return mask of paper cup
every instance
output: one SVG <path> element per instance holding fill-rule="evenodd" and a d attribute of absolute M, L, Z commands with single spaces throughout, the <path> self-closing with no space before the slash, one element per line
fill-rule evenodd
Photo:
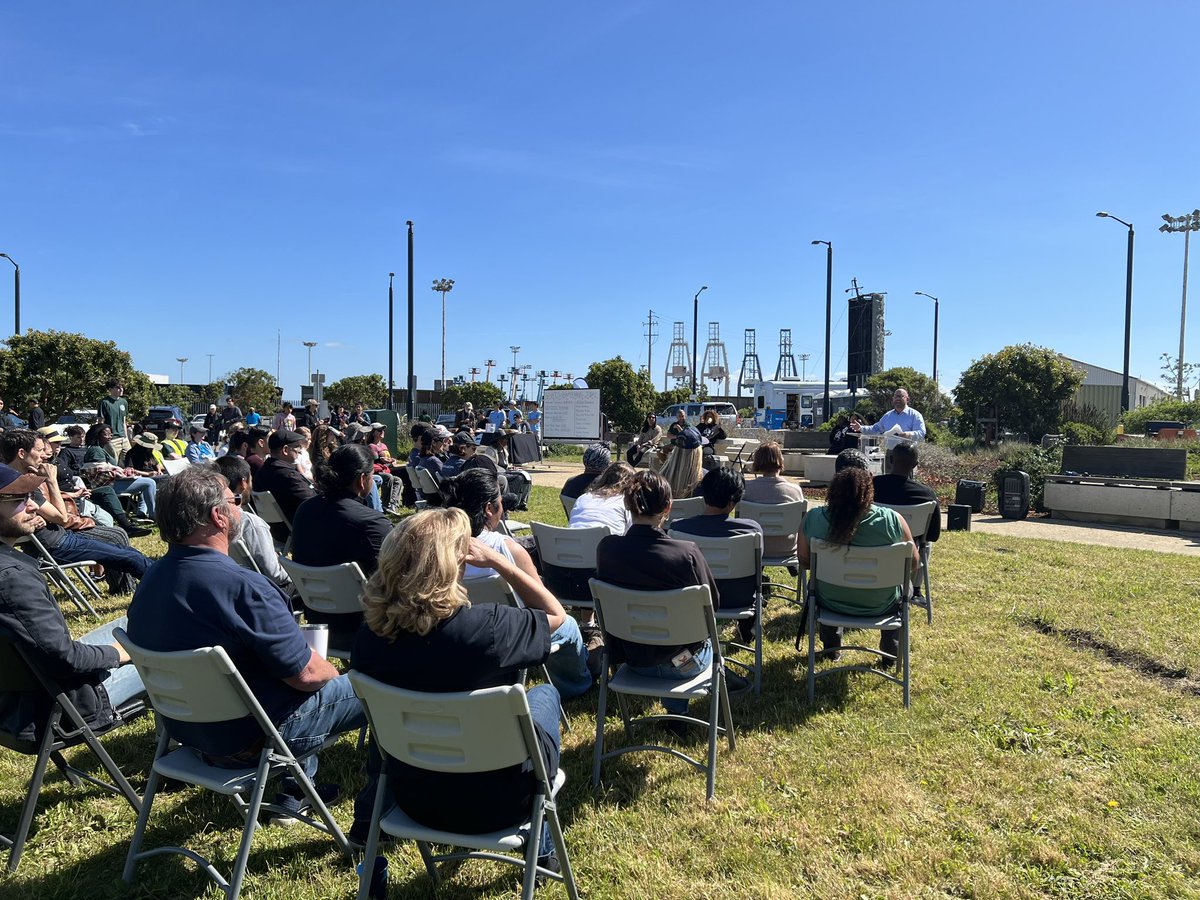
<path fill-rule="evenodd" d="M 327 624 L 310 624 L 299 625 L 308 646 L 320 656 L 326 659 L 328 652 L 329 628 Z"/>

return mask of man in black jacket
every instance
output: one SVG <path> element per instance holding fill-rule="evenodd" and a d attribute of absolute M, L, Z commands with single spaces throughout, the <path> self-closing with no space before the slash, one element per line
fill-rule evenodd
<path fill-rule="evenodd" d="M 267 443 L 270 456 L 253 476 L 253 491 L 258 492 L 271 492 L 287 520 L 292 522 L 300 504 L 314 496 L 316 492 L 296 467 L 296 459 L 305 438 L 297 432 L 282 430 L 271 434 Z M 277 541 L 285 542 L 290 534 L 287 525 L 277 523 L 271 525 L 272 535 Z"/>
<path fill-rule="evenodd" d="M 126 624 L 123 617 L 74 642 L 59 606 L 52 596 L 33 559 L 14 548 L 15 541 L 44 525 L 44 521 L 28 507 L 30 495 L 46 480 L 42 476 L 23 474 L 8 466 L 0 465 L 0 634 L 27 652 L 38 665 L 61 685 L 91 727 L 105 727 L 113 722 L 114 710 L 145 692 L 136 670 L 129 663 L 128 654 L 112 639 L 113 628 Z M 36 726 L 48 712 L 48 696 L 25 692 L 0 690 L 0 730 L 27 739 L 33 739 Z"/>
<path fill-rule="evenodd" d="M 891 505 L 913 505 L 931 501 L 936 504 L 925 535 L 913 535 L 919 543 L 938 541 L 941 529 L 941 515 L 937 497 L 933 490 L 912 477 L 919 460 L 917 444 L 910 442 L 901 442 L 891 450 L 892 464 L 892 473 L 873 476 L 874 500 L 880 503 Z"/>

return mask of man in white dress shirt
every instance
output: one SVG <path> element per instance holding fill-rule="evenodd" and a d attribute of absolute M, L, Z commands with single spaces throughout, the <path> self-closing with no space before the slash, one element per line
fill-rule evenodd
<path fill-rule="evenodd" d="M 893 395 L 893 409 L 885 413 L 874 425 L 864 426 L 852 422 L 851 427 L 853 431 L 869 434 L 882 434 L 890 432 L 893 427 L 898 425 L 901 430 L 900 436 L 914 442 L 923 441 L 927 433 L 923 417 L 920 413 L 908 406 L 909 394 L 904 388 L 897 388 Z"/>

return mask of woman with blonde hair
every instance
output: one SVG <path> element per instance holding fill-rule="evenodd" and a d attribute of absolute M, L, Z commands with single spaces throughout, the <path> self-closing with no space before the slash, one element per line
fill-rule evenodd
<path fill-rule="evenodd" d="M 352 667 L 390 685 L 425 692 L 458 692 L 517 683 L 521 669 L 544 663 L 550 654 L 550 635 L 567 617 L 560 603 L 534 577 L 472 535 L 469 516 L 460 509 L 444 508 L 424 510 L 406 519 L 391 532 L 381 548 L 378 568 L 365 587 L 363 598 L 365 626 L 359 632 L 353 648 Z M 528 765 L 472 774 L 439 773 L 389 761 L 389 782 L 395 802 L 406 814 L 427 827 L 464 833 L 487 833 L 511 826 L 527 816 L 535 784 Z M 559 766 L 559 694 L 552 685 L 538 685 L 526 693 L 538 742 L 552 780 Z M 461 576 L 464 563 L 494 569 L 524 599 L 524 609 L 492 604 L 471 606 Z M 538 864 L 557 870 L 548 829 L 543 827 Z"/>

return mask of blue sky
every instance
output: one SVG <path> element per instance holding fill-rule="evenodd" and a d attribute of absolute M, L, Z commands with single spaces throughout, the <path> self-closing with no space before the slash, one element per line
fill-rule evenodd
<path fill-rule="evenodd" d="M 186 381 L 202 381 L 243 364 L 275 371 L 278 331 L 285 393 L 297 397 L 306 366 L 305 339 L 318 341 L 313 363 L 330 378 L 387 369 L 387 272 L 397 276 L 396 384 L 404 383 L 405 220 L 416 222 L 417 371 L 422 388 L 440 376 L 440 304 L 432 279 L 455 278 L 448 302 L 447 376 L 463 374 L 489 357 L 511 366 L 510 345 L 521 345 L 519 363 L 580 374 L 596 358 L 647 359 L 642 323 L 651 307 L 662 319 L 652 367 L 660 387 L 674 320 L 691 321 L 692 296 L 702 284 L 700 330 L 719 320 L 733 369 L 741 365 L 743 328 L 756 327 L 762 368 L 775 371 L 779 328 L 791 327 L 795 354 L 810 353 L 809 373 L 823 366 L 825 256 L 810 240 L 834 241 L 834 371 L 845 368 L 844 290 L 855 276 L 866 290 L 887 291 L 887 364 L 931 369 L 933 307 L 916 289 L 941 297 L 940 380 L 947 390 L 973 358 L 1028 340 L 1099 365 L 1121 369 L 1126 230 L 1093 214 L 1104 208 L 1137 226 L 1131 372 L 1159 381 L 1159 353 L 1178 351 L 1182 235 L 1160 235 L 1161 213 L 1182 214 L 1200 205 L 1194 52 L 1200 8 L 1183 2 L 791 3 L 232 3 L 203 3 L 63 2 L 9 6 L 0 35 L 0 248 L 22 264 L 23 327 L 67 329 L 117 341 L 145 371 L 179 377 L 178 356 L 187 356 Z M 12 298 L 0 269 L 0 317 Z M 1189 337 L 1188 359 L 1200 359 L 1200 334 Z"/>

